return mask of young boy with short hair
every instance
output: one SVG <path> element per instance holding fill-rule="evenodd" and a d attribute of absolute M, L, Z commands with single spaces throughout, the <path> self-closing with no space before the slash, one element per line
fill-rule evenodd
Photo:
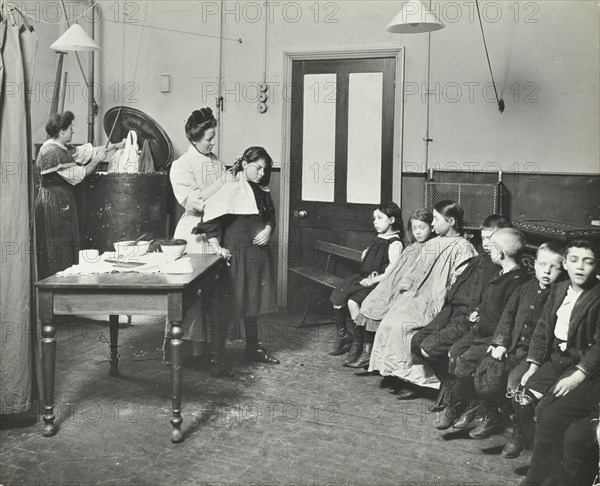
<path fill-rule="evenodd" d="M 553 428 L 540 428 L 536 433 L 532 463 L 523 485 L 540 484 L 552 470 L 560 478 L 562 474 L 563 443 L 566 430 L 573 421 L 586 416 L 589 412 L 588 403 L 597 403 L 600 392 L 600 282 L 597 277 L 598 263 L 598 252 L 587 240 L 574 240 L 567 245 L 564 264 L 569 276 L 568 281 L 558 283 L 552 287 L 532 338 L 527 359 L 530 367 L 520 380 L 525 389 L 518 403 L 518 418 L 523 424 L 533 419 L 536 405 L 541 416 L 552 414 Z"/>
<path fill-rule="evenodd" d="M 482 384 L 475 380 L 475 391 L 484 402 L 484 410 L 492 409 L 491 404 L 504 402 L 506 393 L 513 395 L 517 392 L 523 375 L 529 366 L 526 360 L 532 335 L 549 294 L 550 286 L 562 276 L 564 247 L 552 242 L 542 244 L 538 249 L 534 265 L 535 278 L 527 282 L 511 296 L 503 312 L 487 351 L 494 359 L 505 362 L 505 372 L 508 380 L 492 382 L 485 380 Z M 513 420 L 513 431 L 511 440 L 503 449 L 501 455 L 506 458 L 515 458 L 519 456 L 524 447 L 523 431 L 518 421 Z M 477 438 L 486 438 L 494 431 L 493 417 L 489 414 L 484 417 L 483 422 L 470 433 Z M 480 372 L 480 368 L 484 364 L 479 364 L 475 373 L 476 377 Z"/>
<path fill-rule="evenodd" d="M 491 260 L 489 254 L 489 245 L 491 236 L 497 229 L 512 227 L 511 220 L 500 214 L 494 214 L 487 217 L 481 224 L 481 234 L 483 253 L 469 260 L 461 274 L 457 278 L 448 291 L 445 305 L 430 323 L 414 335 L 411 341 L 411 349 L 414 362 L 419 363 L 427 362 L 431 366 L 442 385 L 438 405 L 442 398 L 445 387 L 449 386 L 453 379 L 448 373 L 448 352 L 452 344 L 459 338 L 468 331 L 469 325 L 468 319 L 471 314 L 479 309 L 484 288 L 497 272 L 497 267 Z M 416 394 L 410 390 L 401 389 L 398 394 L 398 399 L 406 399 L 411 398 Z M 423 349 L 427 353 L 427 359 L 423 354 Z"/>
<path fill-rule="evenodd" d="M 473 377 L 476 366 L 485 354 L 506 304 L 511 295 L 530 278 L 517 262 L 525 245 L 525 240 L 521 232 L 513 228 L 504 228 L 496 231 L 492 236 L 490 242 L 491 261 L 501 269 L 485 288 L 480 313 L 476 312 L 470 315 L 468 332 L 454 342 L 449 351 L 449 373 L 455 376 L 453 383 L 448 387 L 445 399 L 446 408 L 435 417 L 434 426 L 440 430 L 444 430 L 452 426 L 459 428 L 467 427 L 473 419 L 482 402 L 476 400 Z"/>

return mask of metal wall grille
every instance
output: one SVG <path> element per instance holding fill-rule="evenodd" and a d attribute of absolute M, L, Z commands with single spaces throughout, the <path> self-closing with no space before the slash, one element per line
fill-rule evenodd
<path fill-rule="evenodd" d="M 466 228 L 479 228 L 484 219 L 491 214 L 501 213 L 502 203 L 502 182 L 490 184 L 462 183 L 449 183 L 425 182 L 425 204 L 427 208 L 431 208 L 437 203 L 444 200 L 452 200 L 457 202 L 464 210 L 464 224 Z"/>

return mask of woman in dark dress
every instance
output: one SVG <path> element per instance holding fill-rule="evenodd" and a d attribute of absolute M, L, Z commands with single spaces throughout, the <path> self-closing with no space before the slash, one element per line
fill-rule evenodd
<path fill-rule="evenodd" d="M 235 181 L 226 183 L 207 203 L 205 215 L 221 213 L 218 217 L 197 225 L 193 232 L 206 234 L 210 244 L 228 260 L 229 266 L 224 268 L 219 275 L 216 296 L 221 322 L 244 322 L 246 341 L 245 353 L 248 360 L 264 363 L 278 364 L 279 360 L 260 344 L 258 338 L 258 316 L 276 311 L 276 288 L 274 283 L 270 250 L 268 243 L 276 225 L 274 205 L 268 188 L 272 163 L 271 156 L 261 147 L 249 147 L 236 163 L 232 171 L 237 175 Z M 211 370 L 214 375 L 231 375 L 223 364 L 222 355 L 214 351 Z M 227 206 L 226 201 L 233 201 L 235 208 Z M 225 332 L 221 332 L 221 341 L 224 344 Z"/>
<path fill-rule="evenodd" d="M 69 267 L 76 263 L 79 247 L 79 231 L 75 192 L 75 186 L 95 170 L 100 161 L 106 160 L 107 151 L 124 145 L 124 141 L 118 144 L 110 144 L 106 147 L 92 147 L 90 143 L 76 148 L 69 145 L 74 134 L 73 124 L 74 116 L 72 112 L 67 111 L 62 114 L 52 114 L 46 126 L 46 132 L 50 138 L 41 147 L 36 163 L 40 184 L 39 192 L 35 204 L 35 223 L 37 250 L 38 278 L 43 279 Z"/>

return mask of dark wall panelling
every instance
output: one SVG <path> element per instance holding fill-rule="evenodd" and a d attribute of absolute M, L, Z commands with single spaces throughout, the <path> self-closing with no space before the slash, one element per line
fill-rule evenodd
<path fill-rule="evenodd" d="M 591 220 L 600 219 L 600 175 L 554 174 L 538 173 L 534 174 L 503 172 L 504 191 L 503 196 L 503 211 L 513 219 L 547 219 L 589 225 Z M 402 203 L 403 215 L 406 223 L 413 209 L 424 207 L 424 185 L 426 178 L 424 173 L 404 173 L 402 177 Z M 490 183 L 496 181 L 497 173 L 457 172 L 436 172 L 433 180 L 440 182 L 459 182 Z"/>

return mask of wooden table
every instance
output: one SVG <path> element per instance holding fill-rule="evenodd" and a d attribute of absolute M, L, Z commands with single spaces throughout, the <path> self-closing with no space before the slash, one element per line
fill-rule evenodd
<path fill-rule="evenodd" d="M 171 441 L 175 443 L 183 441 L 181 412 L 182 374 L 181 352 L 183 331 L 182 324 L 186 309 L 200 298 L 201 293 L 214 286 L 214 278 L 223 260 L 219 255 L 190 255 L 194 272 L 185 274 L 169 274 L 119 273 L 82 276 L 50 277 L 36 283 L 38 294 L 38 314 L 42 327 L 42 367 L 44 398 L 44 437 L 56 435 L 54 408 L 54 395 L 56 348 L 56 326 L 53 316 L 68 315 L 109 315 L 110 329 L 110 376 L 118 376 L 118 315 L 165 315 L 170 325 L 170 335 L 172 398 L 172 414 L 171 423 L 173 427 Z"/>

